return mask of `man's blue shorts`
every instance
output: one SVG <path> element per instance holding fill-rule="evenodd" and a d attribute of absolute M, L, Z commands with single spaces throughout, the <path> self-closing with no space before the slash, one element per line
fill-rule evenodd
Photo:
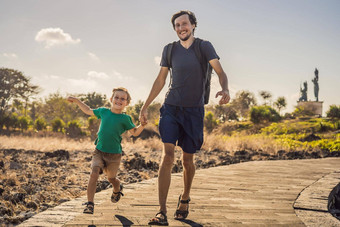
<path fill-rule="evenodd" d="M 203 141 L 203 129 L 204 111 L 204 107 L 180 107 L 167 104 L 164 103 L 160 110 L 160 114 L 159 129 L 163 144 L 164 143 L 171 143 L 180 146 L 184 152 L 189 153 L 194 153 L 202 147 Z"/>

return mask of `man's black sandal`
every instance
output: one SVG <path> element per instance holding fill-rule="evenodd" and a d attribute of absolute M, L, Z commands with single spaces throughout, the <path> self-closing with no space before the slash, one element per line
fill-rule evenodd
<path fill-rule="evenodd" d="M 112 203 L 116 203 L 120 200 L 121 196 L 125 196 L 124 195 L 122 192 L 124 187 L 122 186 L 124 185 L 120 185 L 120 191 L 118 192 L 113 192 L 111 196 L 111 201 Z"/>
<path fill-rule="evenodd" d="M 166 214 L 162 211 L 159 211 L 152 220 L 149 221 L 148 225 L 155 225 L 162 226 L 166 226 L 170 225 L 168 223 Z M 159 215 L 159 213 L 162 217 L 163 215 L 163 218 L 159 216 L 156 215 Z"/>
<path fill-rule="evenodd" d="M 84 209 L 83 213 L 89 214 L 93 214 L 94 212 L 94 203 L 92 202 L 87 202 L 82 205 L 86 205 L 85 209 Z"/>
<path fill-rule="evenodd" d="M 189 206 L 190 198 L 186 200 L 181 200 L 182 195 L 180 195 L 179 198 L 176 211 L 174 215 L 174 218 L 177 220 L 182 220 L 186 219 L 189 213 Z M 187 209 L 188 210 L 180 210 L 178 209 L 181 202 L 183 204 L 188 204 Z M 180 215 L 181 217 L 178 216 Z"/>

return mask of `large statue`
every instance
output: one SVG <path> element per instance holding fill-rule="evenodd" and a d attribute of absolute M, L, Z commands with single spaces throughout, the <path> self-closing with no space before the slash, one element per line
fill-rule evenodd
<path fill-rule="evenodd" d="M 300 96 L 299 101 L 307 101 L 307 82 L 306 80 L 303 84 L 304 86 L 303 90 L 300 85 L 301 98 Z"/>
<path fill-rule="evenodd" d="M 312 81 L 314 84 L 314 93 L 317 103 L 318 101 L 318 97 L 319 89 L 318 78 L 319 78 L 318 74 L 318 70 L 319 69 L 315 68 L 315 73 L 314 71 L 315 77 L 316 78 L 312 79 Z"/>

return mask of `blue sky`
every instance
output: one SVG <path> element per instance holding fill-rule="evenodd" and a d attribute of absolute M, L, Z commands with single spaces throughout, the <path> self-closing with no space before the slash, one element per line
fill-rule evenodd
<path fill-rule="evenodd" d="M 41 0 L 0 0 L 0 67 L 7 67 L 19 70 L 31 78 L 33 83 L 40 86 L 43 90 L 39 96 L 43 97 L 50 93 L 58 91 L 62 93 L 85 93 L 95 91 L 109 96 L 113 87 L 124 86 L 130 90 L 133 104 L 140 100 L 145 100 L 159 69 L 159 60 L 164 45 L 178 39 L 170 22 L 171 15 L 182 9 L 189 9 L 195 13 L 198 21 L 195 36 L 211 41 L 221 59 L 221 63 L 228 76 L 232 98 L 238 90 L 247 90 L 253 92 L 261 103 L 258 93 L 262 90 L 272 92 L 274 101 L 279 96 L 285 96 L 289 104 L 285 111 L 292 111 L 299 96 L 299 87 L 304 81 L 308 81 L 308 99 L 314 100 L 312 81 L 315 67 L 319 68 L 319 100 L 324 101 L 324 112 L 330 104 L 340 105 L 340 1 L 287 0 L 283 1 L 255 0 L 168 1 L 158 0 L 123 0 L 75 1 L 61 0 L 57 1 Z M 213 76 L 213 92 L 217 92 L 219 88 L 217 76 Z M 157 100 L 161 102 L 167 89 L 167 84 Z M 217 102 L 212 98 L 211 103 Z"/>

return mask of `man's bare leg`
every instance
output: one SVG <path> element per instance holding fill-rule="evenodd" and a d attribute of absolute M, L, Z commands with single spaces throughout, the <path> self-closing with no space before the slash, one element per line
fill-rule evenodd
<path fill-rule="evenodd" d="M 190 196 L 190 192 L 193 180 L 195 174 L 194 155 L 194 154 L 187 153 L 183 152 L 182 160 L 183 164 L 183 171 L 184 187 L 184 191 L 182 195 L 181 200 L 188 200 Z M 187 210 L 188 204 L 186 203 L 180 203 L 179 207 L 177 208 L 180 210 Z M 178 218 L 182 218 L 182 217 L 179 213 Z"/>
<path fill-rule="evenodd" d="M 167 212 L 166 203 L 169 189 L 171 180 L 171 171 L 173 166 L 174 158 L 174 153 L 175 145 L 174 145 L 170 143 L 164 143 L 164 147 L 162 160 L 159 171 L 158 182 L 158 193 L 159 197 L 160 211 L 162 211 L 166 214 Z"/>

